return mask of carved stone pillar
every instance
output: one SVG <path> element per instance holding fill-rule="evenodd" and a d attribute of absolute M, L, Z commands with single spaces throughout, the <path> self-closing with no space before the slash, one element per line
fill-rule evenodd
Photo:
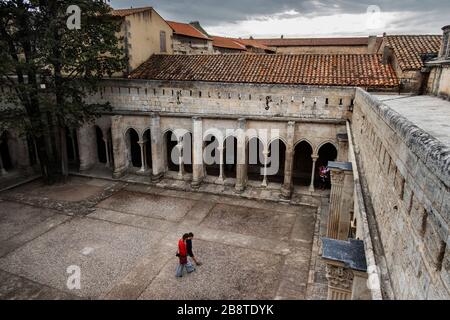
<path fill-rule="evenodd" d="M 345 132 L 345 134 L 339 134 L 337 135 L 338 147 L 337 161 L 339 162 L 343 162 L 348 161 L 349 157 L 348 156 L 348 147 L 349 149 L 348 142 L 348 136 Z"/>
<path fill-rule="evenodd" d="M 269 150 L 265 147 L 264 152 L 263 150 L 264 161 L 263 176 L 263 180 L 261 186 L 266 187 L 268 186 L 267 177 L 267 172 L 268 156 Z"/>
<path fill-rule="evenodd" d="M 247 161 L 246 138 L 246 121 L 243 117 L 238 120 L 237 145 L 237 153 L 236 176 L 236 181 L 235 190 L 239 193 L 244 191 L 247 183 Z"/>
<path fill-rule="evenodd" d="M 312 192 L 316 191 L 315 190 L 314 186 L 315 174 L 316 162 L 319 157 L 317 156 L 319 155 L 312 155 L 312 165 L 311 182 L 309 187 L 309 191 Z"/>
<path fill-rule="evenodd" d="M 203 130 L 202 119 L 198 117 L 193 117 L 192 119 L 193 147 L 192 145 L 193 153 L 193 166 L 192 164 L 193 172 L 193 178 L 191 186 L 194 188 L 198 188 L 202 181 L 204 176 L 203 155 Z"/>
<path fill-rule="evenodd" d="M 352 292 L 353 280 L 354 276 L 352 270 L 343 267 L 330 264 L 326 264 L 326 277 L 328 281 L 328 295 L 327 300 L 351 300 L 352 296 Z"/>
<path fill-rule="evenodd" d="M 184 176 L 184 169 L 183 152 L 184 152 L 183 147 L 183 142 L 181 141 L 179 141 L 176 147 L 177 147 L 178 151 L 179 159 L 179 167 L 178 178 L 182 180 Z"/>
<path fill-rule="evenodd" d="M 353 198 L 354 196 L 352 168 L 351 163 L 345 162 L 329 162 L 328 166 L 331 172 L 331 184 L 330 207 L 327 231 L 327 237 L 335 239 L 346 240 L 349 234 L 351 212 L 353 209 Z"/>
<path fill-rule="evenodd" d="M 281 191 L 282 198 L 286 199 L 290 199 L 292 194 L 292 176 L 294 157 L 294 145 L 295 125 L 295 121 L 289 121 L 287 127 L 287 141 L 285 158 L 284 181 Z"/>
<path fill-rule="evenodd" d="M 152 172 L 152 180 L 157 181 L 161 179 L 164 173 L 164 159 L 162 135 L 161 131 L 160 122 L 160 116 L 152 112 L 151 116 L 151 120 L 150 133 L 151 137 Z"/>
<path fill-rule="evenodd" d="M 223 184 L 224 182 L 225 177 L 224 176 L 224 148 L 223 146 L 219 146 L 217 149 L 219 153 L 219 171 L 220 171 L 218 180 L 216 181 L 219 183 Z"/>
<path fill-rule="evenodd" d="M 79 160 L 80 164 L 79 169 L 81 171 L 85 171 L 90 169 L 95 166 L 98 161 L 97 156 L 97 148 L 95 127 L 90 123 L 86 123 L 77 130 L 77 136 L 79 144 Z"/>
<path fill-rule="evenodd" d="M 104 165 L 108 168 L 110 168 L 111 161 L 110 160 L 109 143 L 108 139 L 107 139 L 104 135 L 103 140 L 105 144 L 106 160 L 106 165 Z M 73 143 L 73 138 L 72 140 L 72 145 Z"/>
<path fill-rule="evenodd" d="M 141 167 L 139 171 L 141 173 L 145 173 L 146 169 L 147 171 L 146 158 L 145 156 L 146 152 L 146 141 L 140 140 L 138 143 L 140 147 L 141 157 Z"/>
<path fill-rule="evenodd" d="M 112 116 L 111 128 L 112 140 L 114 159 L 114 165 L 113 178 L 119 178 L 125 174 L 128 166 L 126 147 L 125 140 L 129 137 L 124 137 L 124 133 L 122 127 L 122 116 Z M 82 145 L 82 143 L 79 144 Z"/>

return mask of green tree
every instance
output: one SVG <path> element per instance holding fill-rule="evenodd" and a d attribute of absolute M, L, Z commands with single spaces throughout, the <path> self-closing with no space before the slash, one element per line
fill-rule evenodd
<path fill-rule="evenodd" d="M 120 30 L 121 21 L 110 14 L 112 8 L 102 0 L 38 0 L 34 1 L 18 0 L 0 1 L 0 85 L 12 88 L 2 95 L 2 103 L 0 109 L 0 129 L 14 127 L 33 139 L 35 143 L 43 177 L 47 182 L 51 182 L 58 176 L 66 178 L 68 174 L 68 167 L 66 137 L 66 128 L 76 128 L 109 110 L 110 104 L 94 104 L 86 103 L 86 96 L 97 91 L 101 79 L 126 69 L 127 59 L 117 34 Z M 68 5 L 76 5 L 81 11 L 80 29 L 69 29 L 67 23 L 73 12 L 67 12 Z"/>

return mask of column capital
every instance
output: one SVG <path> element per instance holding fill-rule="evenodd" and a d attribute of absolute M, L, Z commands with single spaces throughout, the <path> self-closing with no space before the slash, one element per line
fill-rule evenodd
<path fill-rule="evenodd" d="M 295 126 L 296 122 L 294 121 L 288 121 L 288 126 Z"/>
<path fill-rule="evenodd" d="M 147 141 L 148 140 L 139 140 L 137 143 L 140 145 L 144 145 Z"/>
<path fill-rule="evenodd" d="M 311 157 L 314 162 L 318 160 L 319 156 L 315 154 L 314 154 L 312 155 L 311 156 Z"/>
<path fill-rule="evenodd" d="M 326 263 L 326 277 L 330 286 L 335 288 L 339 288 L 339 289 L 351 291 L 354 275 L 351 269 L 346 268 Z"/>
<path fill-rule="evenodd" d="M 203 119 L 199 116 L 193 116 L 192 119 L 194 121 L 200 121 Z"/>

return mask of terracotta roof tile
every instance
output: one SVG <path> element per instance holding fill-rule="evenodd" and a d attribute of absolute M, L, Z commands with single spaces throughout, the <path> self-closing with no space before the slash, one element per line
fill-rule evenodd
<path fill-rule="evenodd" d="M 439 53 L 442 40 L 442 36 L 438 35 L 395 35 L 391 36 L 386 36 L 386 46 L 392 48 L 397 59 L 399 66 L 402 70 L 419 70 L 423 65 L 421 58 L 421 54 L 430 53 Z"/>
<path fill-rule="evenodd" d="M 268 51 L 270 51 L 274 52 L 275 51 L 271 48 L 254 39 L 236 39 L 238 42 L 248 47 L 252 47 Z"/>
<path fill-rule="evenodd" d="M 153 10 L 153 8 L 151 7 L 143 7 L 139 8 L 134 8 L 122 9 L 118 9 L 112 10 L 111 14 L 115 16 L 125 17 L 126 16 L 132 15 L 132 14 L 144 12 L 149 10 Z"/>
<path fill-rule="evenodd" d="M 353 37 L 351 38 L 297 38 L 259 39 L 254 39 L 266 46 L 278 47 L 279 46 L 283 47 L 296 46 L 367 46 L 369 41 L 368 37 Z"/>
<path fill-rule="evenodd" d="M 246 51 L 246 47 L 242 44 L 237 41 L 235 40 L 237 39 L 222 37 L 216 36 L 212 36 L 213 42 L 213 46 L 222 48 L 233 49 L 237 50 Z"/>
<path fill-rule="evenodd" d="M 183 81 L 199 81 L 249 83 L 284 84 L 328 85 L 333 86 L 390 87 L 396 87 L 399 82 L 391 65 L 383 65 L 381 61 L 382 55 L 355 54 L 339 55 L 317 55 L 299 54 L 293 55 L 251 54 L 230 54 L 228 55 L 154 55 L 142 65 L 133 71 L 129 77 L 135 79 L 141 79 Z"/>
<path fill-rule="evenodd" d="M 189 37 L 199 38 L 201 39 L 210 40 L 210 38 L 205 35 L 193 26 L 187 23 L 182 23 L 170 21 L 166 21 L 173 30 L 175 35 L 176 34 L 181 35 Z"/>

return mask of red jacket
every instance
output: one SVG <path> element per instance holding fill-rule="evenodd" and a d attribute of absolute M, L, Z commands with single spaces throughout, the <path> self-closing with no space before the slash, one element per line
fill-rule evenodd
<path fill-rule="evenodd" d="M 181 264 L 182 263 L 185 261 L 183 260 L 187 260 L 187 252 L 186 245 L 183 239 L 180 239 L 178 243 L 178 251 Z M 183 262 L 181 262 L 182 260 Z"/>

